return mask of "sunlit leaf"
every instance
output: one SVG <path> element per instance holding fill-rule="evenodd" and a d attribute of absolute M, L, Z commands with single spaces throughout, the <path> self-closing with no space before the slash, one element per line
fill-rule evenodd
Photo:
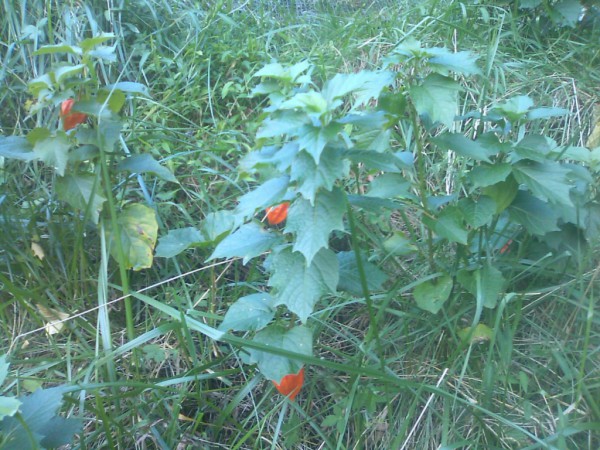
<path fill-rule="evenodd" d="M 413 295 L 417 304 L 420 308 L 433 314 L 439 312 L 443 305 L 448 299 L 451 293 L 453 285 L 452 278 L 448 275 L 443 275 L 431 280 L 427 280 L 417 285 L 413 291 Z"/>
<path fill-rule="evenodd" d="M 493 336 L 493 330 L 486 325 L 481 323 L 476 325 L 474 329 L 471 327 L 466 327 L 458 330 L 457 333 L 458 337 L 463 341 L 465 341 L 468 339 L 470 344 L 479 343 L 491 340 Z"/>

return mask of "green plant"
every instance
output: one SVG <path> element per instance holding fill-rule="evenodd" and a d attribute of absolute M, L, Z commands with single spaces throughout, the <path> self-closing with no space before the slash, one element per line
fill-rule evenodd
<path fill-rule="evenodd" d="M 560 147 L 548 137 L 526 133 L 529 122 L 567 114 L 559 108 L 535 108 L 530 97 L 518 96 L 493 106 L 484 114 L 476 110 L 456 120 L 457 98 L 464 89 L 453 75 L 479 76 L 476 58 L 466 52 L 453 53 L 444 48 L 425 48 L 417 41 L 405 40 L 388 55 L 381 70 L 335 75 L 319 91 L 310 77 L 312 66 L 306 61 L 287 67 L 274 62 L 254 74 L 262 80 L 252 95 L 268 95 L 269 103 L 256 136 L 258 150 L 247 155 L 240 164 L 242 171 L 256 174 L 261 184 L 242 198 L 232 214 L 233 231 L 218 243 L 210 259 L 240 257 L 245 262 L 269 252 L 265 263 L 270 291 L 242 297 L 232 304 L 219 328 L 255 332 L 253 341 L 311 356 L 313 335 L 309 320 L 321 298 L 343 292 L 365 298 L 371 322 L 366 344 L 372 343 L 381 362 L 378 326 L 384 306 L 373 303 L 371 292 L 383 289 L 387 276 L 374 261 L 410 255 L 425 262 L 429 270 L 414 282 L 413 295 L 417 306 L 436 315 L 452 297 L 456 305 L 471 297 L 477 306 L 467 338 L 481 339 L 483 309 L 494 309 L 506 291 L 512 270 L 506 259 L 526 254 L 533 241 L 547 242 L 551 233 L 572 234 L 590 240 L 595 236 L 594 183 L 588 168 L 567 161 L 596 162 L 596 154 L 579 147 Z M 403 218 L 406 231 L 394 230 L 381 243 L 371 242 L 359 233 L 358 220 L 387 210 L 398 212 Z M 244 361 L 257 364 L 263 374 L 275 382 L 301 369 L 303 363 L 249 348 Z M 290 203 L 284 229 L 268 228 L 254 218 L 257 210 L 266 210 L 269 224 L 273 205 Z M 457 165 L 461 170 L 442 172 L 443 179 L 431 184 L 432 164 L 445 153 L 448 166 Z M 335 233 L 349 233 L 351 251 L 334 252 L 329 244 Z M 181 231 L 175 230 L 159 241 L 158 253 L 165 256 L 161 249 Z M 179 245 L 181 249 L 201 242 L 190 236 Z M 470 138 L 455 130 L 459 125 L 469 130 Z"/>
<path fill-rule="evenodd" d="M 57 415 L 57 411 L 61 406 L 63 401 L 62 397 L 68 388 L 64 386 L 60 386 L 47 389 L 39 389 L 27 396 L 13 397 L 0 396 L 0 450 L 33 450 L 58 447 L 70 444 L 76 433 L 80 431 L 81 421 L 73 418 L 65 419 Z M 0 384 L 4 383 L 8 372 L 9 365 L 6 361 L 6 356 L 2 355 L 0 359 Z"/>

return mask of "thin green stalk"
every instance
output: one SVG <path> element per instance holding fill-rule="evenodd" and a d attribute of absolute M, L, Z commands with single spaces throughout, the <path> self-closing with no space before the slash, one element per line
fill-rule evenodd
<path fill-rule="evenodd" d="M 100 161 L 104 186 L 110 213 L 111 225 L 111 229 L 113 236 L 112 240 L 117 250 L 119 270 L 122 288 L 122 291 L 126 296 L 130 291 L 127 271 L 125 265 L 125 255 L 120 236 L 120 228 L 117 219 L 117 215 L 116 206 L 112 195 L 110 175 L 106 158 L 106 150 L 100 145 Z M 124 299 L 127 334 L 129 340 L 135 339 L 135 328 L 133 316 L 133 309 L 131 299 L 132 298 L 128 297 Z"/>
<path fill-rule="evenodd" d="M 413 128 L 414 139 L 417 147 L 416 170 L 418 185 L 418 193 L 425 214 L 430 215 L 428 204 L 426 176 L 427 177 L 425 161 L 425 153 L 423 140 L 417 118 L 418 114 L 413 105 L 409 101 L 410 116 Z M 436 265 L 434 260 L 433 237 L 432 230 L 427 226 L 427 233 L 428 261 L 431 273 L 436 272 Z"/>

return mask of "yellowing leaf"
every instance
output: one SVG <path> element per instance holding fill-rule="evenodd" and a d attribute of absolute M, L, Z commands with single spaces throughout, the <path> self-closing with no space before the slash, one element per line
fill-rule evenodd
<path fill-rule="evenodd" d="M 486 325 L 479 323 L 472 331 L 472 327 L 467 327 L 460 329 L 457 333 L 461 340 L 466 341 L 468 338 L 470 344 L 483 342 L 488 341 L 492 338 L 493 334 L 493 330 Z"/>
<path fill-rule="evenodd" d="M 70 315 L 52 308 L 46 307 L 42 305 L 36 305 L 39 312 L 42 316 L 47 322 L 45 326 L 45 330 L 48 335 L 52 335 L 60 333 L 64 326 L 64 322 Z"/>
<path fill-rule="evenodd" d="M 31 249 L 35 256 L 39 258 L 40 260 L 44 260 L 45 254 L 41 245 L 36 242 L 32 242 L 31 245 Z"/>

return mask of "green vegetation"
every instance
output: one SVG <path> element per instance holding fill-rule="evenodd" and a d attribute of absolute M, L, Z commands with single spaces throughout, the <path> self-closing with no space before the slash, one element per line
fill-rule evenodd
<path fill-rule="evenodd" d="M 521 448 L 595 449 L 600 447 L 600 320 L 599 316 L 600 130 L 599 104 L 600 12 L 575 0 L 467 3 L 446 1 L 206 2 L 137 0 L 118 4 L 3 1 L 0 18 L 0 338 L 0 448 L 148 448 L 304 449 Z"/>

